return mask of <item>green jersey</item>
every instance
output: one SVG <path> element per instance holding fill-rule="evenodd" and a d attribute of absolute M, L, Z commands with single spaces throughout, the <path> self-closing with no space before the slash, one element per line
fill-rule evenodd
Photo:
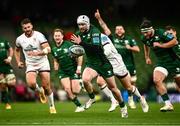
<path fill-rule="evenodd" d="M 142 41 L 145 45 L 150 47 L 154 52 L 156 56 L 158 61 L 157 66 L 161 66 L 167 69 L 170 73 L 174 73 L 179 74 L 180 72 L 180 61 L 177 57 L 173 50 L 173 47 L 169 48 L 165 48 L 153 47 L 153 43 L 156 42 L 165 43 L 171 41 L 174 37 L 173 35 L 166 32 L 164 31 L 166 30 L 160 29 L 156 29 L 154 33 L 154 36 L 148 39 L 147 39 L 143 36 L 141 37 Z"/>
<path fill-rule="evenodd" d="M 102 43 L 101 33 L 95 26 L 91 25 L 89 30 L 87 32 L 81 33 L 80 31 L 76 32 L 76 35 L 79 35 L 81 38 L 82 42 L 79 44 L 82 45 L 84 47 L 86 55 L 86 66 L 91 68 L 95 70 L 102 76 L 105 78 L 113 76 L 113 71 L 112 67 L 110 63 L 106 57 L 104 53 L 103 47 L 101 41 Z"/>
<path fill-rule="evenodd" d="M 60 70 L 67 71 L 73 69 L 75 69 L 76 71 L 77 65 L 76 59 L 71 57 L 69 53 L 69 47 L 70 47 L 74 44 L 68 41 L 63 41 L 63 43 L 59 46 L 60 47 L 56 46 L 52 48 L 52 53 L 54 57 L 55 57 L 59 64 Z"/>
<path fill-rule="evenodd" d="M 180 38 L 178 36 L 177 38 L 178 44 L 173 47 L 173 50 L 177 57 L 180 59 Z"/>
<path fill-rule="evenodd" d="M 8 55 L 8 51 L 11 46 L 10 46 L 9 42 L 1 38 L 0 39 L 0 64 L 1 70 L 0 68 L 0 73 L 8 74 L 13 73 L 13 72 L 12 68 L 10 64 L 6 64 L 4 61 L 6 58 L 7 60 Z"/>
<path fill-rule="evenodd" d="M 132 47 L 135 46 L 137 46 L 137 41 L 136 43 L 135 39 L 131 38 L 131 37 L 126 35 L 122 38 L 121 38 L 116 35 L 110 35 L 110 37 L 113 43 L 119 54 L 121 54 L 122 57 L 125 64 L 131 75 L 132 75 L 136 74 L 135 65 L 134 61 L 133 52 L 125 47 L 127 46 L 125 45 L 128 45 Z"/>
<path fill-rule="evenodd" d="M 87 59 L 86 63 L 87 65 L 91 64 L 89 65 L 94 65 L 94 66 L 98 65 L 98 66 L 103 64 L 107 62 L 109 62 L 104 54 L 103 48 L 101 42 L 101 33 L 95 26 L 91 25 L 89 31 L 84 33 L 82 33 L 78 31 L 76 34 L 77 35 L 79 35 L 81 37 L 82 43 L 85 43 L 91 46 L 97 47 L 98 48 L 98 52 L 95 51 L 95 50 L 87 48 L 83 48 L 85 49 Z"/>
<path fill-rule="evenodd" d="M 153 47 L 153 43 L 156 42 L 165 43 L 170 41 L 174 38 L 173 35 L 166 32 L 164 31 L 166 30 L 160 29 L 156 29 L 154 33 L 154 36 L 149 39 L 145 39 L 145 37 L 142 37 L 142 41 L 145 45 L 150 47 L 154 52 L 157 57 L 158 63 L 162 63 L 173 62 L 176 58 L 176 57 L 172 49 L 173 48 L 165 48 Z"/>

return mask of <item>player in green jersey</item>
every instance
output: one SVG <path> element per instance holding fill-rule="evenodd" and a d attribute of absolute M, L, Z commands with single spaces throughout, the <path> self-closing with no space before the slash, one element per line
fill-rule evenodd
<path fill-rule="evenodd" d="M 125 31 L 122 25 L 117 25 L 115 28 L 115 34 L 113 35 L 111 31 L 103 20 L 98 9 L 97 10 L 95 13 L 95 17 L 98 21 L 104 32 L 112 41 L 114 46 L 118 52 L 122 57 L 124 63 L 129 72 L 130 76 L 123 77 L 128 79 L 126 80 L 130 80 L 131 81 L 126 81 L 121 84 L 124 86 L 127 90 L 128 88 L 128 104 L 131 109 L 135 109 L 136 107 L 135 103 L 133 99 L 133 94 L 137 94 L 132 90 L 133 88 L 137 90 L 137 91 L 139 90 L 135 87 L 136 79 L 137 81 L 135 65 L 133 54 L 133 52 L 139 52 L 140 50 L 135 40 L 125 34 Z M 141 99 L 141 95 L 137 95 L 138 98 Z M 123 79 L 117 76 L 121 82 L 121 80 Z"/>
<path fill-rule="evenodd" d="M 153 50 L 157 58 L 157 62 L 155 68 L 153 72 L 153 80 L 155 84 L 156 89 L 161 96 L 165 104 L 161 109 L 160 107 L 160 111 L 164 112 L 168 111 L 172 111 L 174 110 L 173 105 L 172 105 L 168 96 L 166 86 L 165 88 L 164 82 L 165 78 L 170 74 L 173 76 L 178 86 L 180 83 L 180 60 L 174 52 L 172 48 L 178 43 L 175 37 L 171 34 L 167 32 L 163 29 L 154 29 L 150 21 L 146 19 L 144 19 L 141 24 L 140 26 L 142 37 L 141 35 L 141 39 L 144 45 L 144 52 L 145 56 L 146 64 L 151 64 L 152 62 L 150 58 L 150 48 Z"/>
<path fill-rule="evenodd" d="M 173 47 L 173 50 L 177 56 L 178 57 L 180 58 L 180 39 L 177 34 L 176 29 L 172 26 L 169 25 L 165 27 L 166 31 L 167 32 L 171 34 L 173 34 L 173 36 L 177 39 L 178 43 Z M 180 91 L 180 85 L 176 85 L 176 88 L 179 93 Z M 176 84 L 178 84 L 177 82 Z"/>
<path fill-rule="evenodd" d="M 112 92 L 116 98 L 117 102 L 118 101 L 121 108 L 121 114 L 122 118 L 126 118 L 128 117 L 127 108 L 123 100 L 119 89 L 117 88 L 114 76 L 112 67 L 110 63 L 106 57 L 104 53 L 103 48 L 101 42 L 104 41 L 104 40 L 100 31 L 94 26 L 90 24 L 90 22 L 89 17 L 88 17 L 85 15 L 80 15 L 77 19 L 78 28 L 80 29 L 78 31 L 75 36 L 74 34 L 71 38 L 74 43 L 82 45 L 84 47 L 87 59 L 86 62 L 86 66 L 83 72 L 82 77 L 84 84 L 85 87 L 88 93 L 90 98 L 88 102 L 86 102 L 85 107 L 85 108 L 89 108 L 95 101 L 95 96 L 93 92 L 92 83 L 92 79 L 93 79 L 99 75 L 101 75 L 107 82 L 107 84 L 109 88 Z"/>
<path fill-rule="evenodd" d="M 5 39 L 0 38 L 0 89 L 2 93 L 2 100 L 6 105 L 6 109 L 11 109 L 11 106 L 9 102 L 10 102 L 9 95 L 9 88 L 15 86 L 16 80 L 15 76 L 13 72 L 13 70 L 11 66 L 11 62 L 13 54 L 13 50 L 8 41 L 4 40 Z"/>
<path fill-rule="evenodd" d="M 65 40 L 63 40 L 64 35 L 63 34 L 63 30 L 58 28 L 54 30 L 53 37 L 55 42 L 55 46 L 52 49 L 52 53 L 54 57 L 54 69 L 57 70 L 58 70 L 58 76 L 62 85 L 62 86 L 67 93 L 68 96 L 77 107 L 75 111 L 76 112 L 80 112 L 84 111 L 84 107 L 81 104 L 76 95 L 77 93 L 78 95 L 81 89 L 79 82 L 79 76 L 81 73 L 81 68 L 82 64 L 83 56 L 76 57 L 72 57 L 69 52 L 69 48 L 74 44 L 72 42 Z"/>

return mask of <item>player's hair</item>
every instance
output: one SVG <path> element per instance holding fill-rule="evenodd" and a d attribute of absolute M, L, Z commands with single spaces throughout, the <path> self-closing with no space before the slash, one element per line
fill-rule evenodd
<path fill-rule="evenodd" d="M 173 26 L 169 25 L 168 25 L 164 28 L 167 30 L 171 30 L 176 31 L 176 30 Z"/>
<path fill-rule="evenodd" d="M 32 24 L 31 20 L 28 18 L 26 18 L 21 21 L 21 26 L 25 24 L 31 23 Z"/>
<path fill-rule="evenodd" d="M 144 18 L 140 26 L 141 29 L 145 28 L 149 28 L 153 26 L 152 25 L 151 21 L 145 18 Z"/>
<path fill-rule="evenodd" d="M 58 28 L 56 28 L 55 30 L 54 28 L 53 34 L 56 32 L 61 32 L 62 35 L 64 35 L 64 31 L 62 29 Z"/>

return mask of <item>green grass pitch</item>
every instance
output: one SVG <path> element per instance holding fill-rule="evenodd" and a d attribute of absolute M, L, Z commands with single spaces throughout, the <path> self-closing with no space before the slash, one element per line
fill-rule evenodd
<path fill-rule="evenodd" d="M 59 125 L 65 125 L 69 126 L 71 125 L 82 126 L 90 125 L 88 126 L 95 125 L 101 126 L 112 125 L 154 125 L 180 125 L 180 104 L 178 103 L 174 104 L 175 111 L 171 112 L 165 112 L 163 113 L 159 111 L 159 108 L 164 104 L 153 103 L 149 103 L 150 109 L 148 113 L 143 113 L 139 104 L 138 102 L 137 105 L 137 109 L 133 110 L 128 109 L 129 115 L 129 117 L 125 119 L 121 117 L 120 113 L 120 109 L 118 108 L 113 112 L 108 112 L 108 107 L 109 109 L 110 103 L 108 102 L 99 102 L 95 103 L 92 107 L 84 112 L 80 113 L 74 113 L 75 107 L 72 102 L 57 102 L 55 103 L 57 111 L 57 112 L 58 113 L 53 115 L 49 114 L 49 109 L 47 104 L 42 104 L 38 102 L 31 103 L 27 102 L 28 103 L 12 103 L 12 109 L 10 110 L 5 110 L 5 108 L 4 104 L 0 103 L 0 125 L 18 125 L 16 126 L 32 125 L 36 126 L 43 125 L 48 125 L 46 126 L 54 125 L 52 126 Z"/>

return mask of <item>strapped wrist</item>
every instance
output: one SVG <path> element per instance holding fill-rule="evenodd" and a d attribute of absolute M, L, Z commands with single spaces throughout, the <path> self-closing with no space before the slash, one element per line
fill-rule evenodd
<path fill-rule="evenodd" d="M 11 55 L 10 57 L 9 55 L 7 59 L 11 61 L 12 59 Z"/>
<path fill-rule="evenodd" d="M 82 67 L 81 66 L 77 66 L 77 70 L 80 70 L 80 72 Z"/>

